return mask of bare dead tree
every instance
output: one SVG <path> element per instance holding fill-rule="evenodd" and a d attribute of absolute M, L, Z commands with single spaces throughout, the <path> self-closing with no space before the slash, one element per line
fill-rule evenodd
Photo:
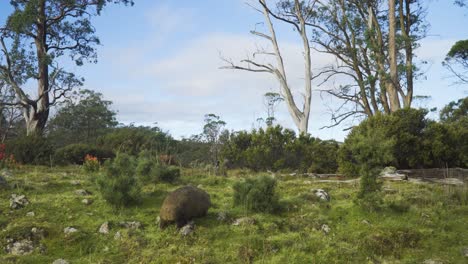
<path fill-rule="evenodd" d="M 263 14 L 265 23 L 268 29 L 268 34 L 254 30 L 250 33 L 268 41 L 272 46 L 273 51 L 258 50 L 254 52 L 251 58 L 247 58 L 241 61 L 241 64 L 236 64 L 231 60 L 223 58 L 223 60 L 227 65 L 220 68 L 225 69 L 243 70 L 243 71 L 267 73 L 271 74 L 276 78 L 280 85 L 280 93 L 287 103 L 288 110 L 294 122 L 300 133 L 307 133 L 311 106 L 312 88 L 311 53 L 309 38 L 307 33 L 306 22 L 313 14 L 310 9 L 306 9 L 303 1 L 296 0 L 292 1 L 281 1 L 277 3 L 277 10 L 273 11 L 268 5 L 266 0 L 257 0 L 260 6 L 257 10 Z M 275 29 L 272 19 L 291 25 L 299 35 L 302 41 L 304 57 L 304 81 L 303 96 L 304 102 L 302 106 L 297 103 L 287 77 L 283 58 Z M 263 63 L 256 59 L 257 55 L 272 56 L 276 60 L 276 64 L 270 63 Z M 313 6 L 316 1 L 308 1 L 307 6 Z"/>

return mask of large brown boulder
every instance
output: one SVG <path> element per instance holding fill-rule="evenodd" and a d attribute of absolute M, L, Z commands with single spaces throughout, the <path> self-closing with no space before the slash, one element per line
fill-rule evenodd
<path fill-rule="evenodd" d="M 165 199 L 160 211 L 160 228 L 164 228 L 171 223 L 176 223 L 179 228 L 186 224 L 194 218 L 205 216 L 211 204 L 210 197 L 208 193 L 198 188 L 191 186 L 184 186 L 170 193 Z"/>

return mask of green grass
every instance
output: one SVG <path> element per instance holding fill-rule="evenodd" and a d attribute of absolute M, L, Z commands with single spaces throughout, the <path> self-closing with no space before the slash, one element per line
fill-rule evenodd
<path fill-rule="evenodd" d="M 78 167 L 53 168 L 26 167 L 14 173 L 16 178 L 10 181 L 16 188 L 0 192 L 0 246 L 4 248 L 8 237 L 17 238 L 26 233 L 33 227 L 44 229 L 48 235 L 40 242 L 46 246 L 45 253 L 37 252 L 27 256 L 11 256 L 0 250 L 0 263 L 52 263 L 55 259 L 64 258 L 73 263 L 266 263 L 372 263 L 376 261 L 388 263 L 421 263 L 428 258 L 446 263 L 464 263 L 468 261 L 460 251 L 468 245 L 468 187 L 448 187 L 431 184 L 417 184 L 405 182 L 393 183 L 385 182 L 384 188 L 393 190 L 383 192 L 384 206 L 376 211 L 367 211 L 353 202 L 360 187 L 354 184 L 318 183 L 310 179 L 289 177 L 279 178 L 277 188 L 283 212 L 276 214 L 250 213 L 239 207 L 233 207 L 233 184 L 251 173 L 234 172 L 228 177 L 204 176 L 194 171 L 183 171 L 181 179 L 173 184 L 144 185 L 143 201 L 140 205 L 122 209 L 114 209 L 101 198 L 95 186 L 93 174 L 84 174 Z M 187 237 L 180 236 L 174 225 L 161 231 L 155 221 L 166 193 L 186 184 L 201 185 L 210 194 L 213 205 L 206 217 L 196 220 L 196 232 Z M 217 220 L 217 213 L 225 211 L 234 218 L 249 216 L 257 219 L 257 224 L 250 226 L 234 226 Z M 9 210 L 9 200 L 10 193 L 25 194 L 31 202 L 27 207 L 17 210 Z M 321 202 L 314 198 L 310 190 L 320 188 L 329 191 L 332 199 L 329 203 Z M 88 206 L 81 203 L 82 198 L 76 195 L 75 190 L 82 188 L 92 191 L 93 204 Z M 119 221 L 140 221 L 145 227 L 141 230 L 127 230 L 117 226 Z M 111 232 L 106 236 L 97 232 L 100 225 L 107 221 L 111 222 Z M 64 236 L 63 229 L 69 226 L 77 227 L 81 232 L 68 236 Z M 331 228 L 330 234 L 325 234 L 320 228 L 325 223 Z M 118 241 L 113 238 L 116 231 L 122 232 L 122 240 Z M 81 180 L 82 186 L 72 186 L 71 180 Z M 25 216 L 30 211 L 36 212 L 34 217 Z"/>

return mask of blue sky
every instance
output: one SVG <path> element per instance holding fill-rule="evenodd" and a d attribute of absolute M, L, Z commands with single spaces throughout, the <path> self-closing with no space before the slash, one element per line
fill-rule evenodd
<path fill-rule="evenodd" d="M 227 128 L 235 130 L 252 128 L 257 125 L 256 118 L 266 116 L 261 95 L 269 91 L 277 91 L 278 85 L 270 75 L 217 69 L 223 65 L 219 55 L 237 60 L 254 50 L 258 40 L 248 33 L 263 18 L 244 3 L 252 0 L 187 0 L 169 1 L 137 0 L 134 7 L 110 6 L 101 15 L 93 20 L 102 44 L 99 48 L 99 64 L 86 64 L 82 67 L 69 65 L 69 70 L 75 71 L 86 79 L 84 88 L 102 92 L 106 98 L 112 100 L 120 122 L 150 125 L 156 123 L 176 137 L 188 136 L 201 132 L 204 113 L 214 113 L 220 115 L 227 123 Z M 424 67 L 426 77 L 416 83 L 416 95 L 431 95 L 429 99 L 416 104 L 428 108 L 441 106 L 467 95 L 468 87 L 452 85 L 454 80 L 449 78 L 449 73 L 441 66 L 441 62 L 454 41 L 467 38 L 468 10 L 455 7 L 450 0 L 428 1 L 427 19 L 430 23 L 429 36 L 423 40 L 417 55 L 430 63 Z M 342 132 L 343 128 L 352 125 L 351 121 L 339 127 L 320 130 L 322 126 L 331 124 L 327 108 L 338 103 L 330 98 L 322 98 L 319 93 L 314 93 L 310 123 L 310 134 L 325 139 L 334 138 L 342 141 L 347 132 Z M 300 89 L 302 67 L 301 63 L 298 38 L 288 27 L 280 26 L 278 31 L 288 71 L 292 73 L 291 82 Z M 278 108 L 277 115 L 280 125 L 295 128 L 284 105 Z M 7 0 L 0 0 L 0 19 L 4 20 L 11 10 Z M 321 55 L 313 54 L 312 62 L 315 69 L 324 66 L 328 60 Z"/>

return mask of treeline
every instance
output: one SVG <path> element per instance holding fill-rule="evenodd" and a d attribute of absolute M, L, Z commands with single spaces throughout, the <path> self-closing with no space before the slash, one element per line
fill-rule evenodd
<path fill-rule="evenodd" d="M 118 124 L 115 112 L 111 110 L 112 102 L 104 100 L 102 94 L 84 89 L 75 99 L 64 102 L 51 120 L 44 136 L 28 136 L 19 128 L 10 131 L 6 136 L 5 156 L 13 156 L 18 163 L 27 164 L 57 165 L 82 164 L 87 154 L 97 157 L 101 162 L 114 157 L 118 153 L 124 153 L 131 156 L 150 155 L 162 162 L 185 167 L 232 169 L 243 168 L 259 171 L 271 171 L 327 173 L 339 172 L 349 176 L 359 175 L 359 169 L 363 163 L 372 162 L 373 166 L 393 166 L 400 169 L 443 167 L 468 167 L 468 97 L 449 104 L 441 110 L 439 122 L 427 118 L 428 111 L 423 109 L 403 109 L 389 115 L 377 115 L 367 119 L 352 129 L 345 141 L 341 143 L 331 140 L 321 140 L 306 134 L 297 135 L 294 131 L 270 124 L 265 128 L 233 132 L 224 129 L 225 123 L 216 115 L 206 115 L 202 134 L 177 141 L 168 133 L 157 127 L 148 127 Z"/>

